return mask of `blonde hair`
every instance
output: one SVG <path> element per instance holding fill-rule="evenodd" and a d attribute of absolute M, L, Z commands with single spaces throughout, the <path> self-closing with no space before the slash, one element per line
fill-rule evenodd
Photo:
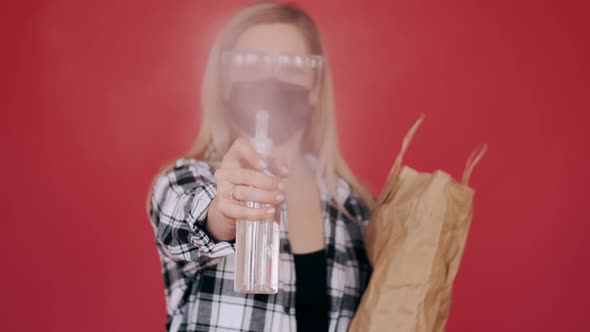
<path fill-rule="evenodd" d="M 231 145 L 233 140 L 231 128 L 224 119 L 221 111 L 224 107 L 221 68 L 221 60 L 222 52 L 231 49 L 241 34 L 248 28 L 257 24 L 286 23 L 295 25 L 306 39 L 311 53 L 326 56 L 316 25 L 310 17 L 300 9 L 291 5 L 268 2 L 251 4 L 237 12 L 229 21 L 216 40 L 210 52 L 201 90 L 202 122 L 198 137 L 186 157 L 204 160 L 210 163 L 218 163 Z M 325 177 L 328 189 L 334 198 L 339 197 L 336 192 L 338 176 L 344 178 L 358 194 L 361 200 L 372 210 L 375 204 L 374 194 L 355 177 L 340 153 L 338 144 L 334 110 L 334 102 L 332 81 L 327 59 L 325 59 L 319 93 L 319 99 L 316 105 L 317 112 L 313 112 L 310 127 L 305 138 L 306 144 L 318 158 L 317 173 L 318 181 Z M 335 199 L 341 211 L 350 216 L 339 200 Z"/>

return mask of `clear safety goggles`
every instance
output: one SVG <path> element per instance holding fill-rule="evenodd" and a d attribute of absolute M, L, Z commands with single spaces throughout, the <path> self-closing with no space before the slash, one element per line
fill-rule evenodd
<path fill-rule="evenodd" d="M 324 62 L 323 56 L 317 55 L 281 54 L 271 55 L 256 52 L 228 51 L 222 54 L 222 60 L 224 77 L 227 82 L 254 81 L 273 77 L 284 82 L 299 85 L 310 89 L 314 88 L 320 79 Z"/>

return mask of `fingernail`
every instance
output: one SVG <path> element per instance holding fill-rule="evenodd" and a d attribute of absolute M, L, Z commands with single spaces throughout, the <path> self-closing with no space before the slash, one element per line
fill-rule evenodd
<path fill-rule="evenodd" d="M 281 182 L 279 182 L 277 186 L 279 190 L 284 191 L 285 189 L 285 184 L 284 184 Z"/>
<path fill-rule="evenodd" d="M 268 166 L 267 162 L 263 160 L 259 160 L 259 162 L 258 163 L 261 168 L 266 169 Z"/>
<path fill-rule="evenodd" d="M 281 170 L 285 175 L 288 174 L 288 170 L 287 167 L 283 166 L 282 166 Z"/>
<path fill-rule="evenodd" d="M 270 214 L 268 215 L 273 214 L 275 213 L 275 209 L 273 208 L 271 208 L 267 210 L 267 214 Z"/>
<path fill-rule="evenodd" d="M 276 199 L 281 202 L 284 201 L 284 195 L 280 194 L 276 196 Z"/>

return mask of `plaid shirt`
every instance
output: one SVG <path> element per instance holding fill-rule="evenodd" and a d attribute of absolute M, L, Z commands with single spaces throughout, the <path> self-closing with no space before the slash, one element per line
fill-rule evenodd
<path fill-rule="evenodd" d="M 287 236 L 287 215 L 284 202 L 281 207 L 279 275 L 278 294 L 240 294 L 233 291 L 235 242 L 216 241 L 204 228 L 208 208 L 216 192 L 213 166 L 199 160 L 182 158 L 175 161 L 174 166 L 160 174 L 155 180 L 151 189 L 149 215 L 155 234 L 157 247 L 161 260 L 167 307 L 167 319 L 166 328 L 170 331 L 296 331 L 295 308 L 295 267 Z M 325 181 L 319 185 L 324 220 L 327 263 L 328 292 L 331 302 L 329 331 L 346 331 L 368 282 L 371 271 L 363 242 L 363 233 L 370 216 L 369 211 L 347 182 L 340 178 L 337 192 L 348 212 L 362 223 L 355 223 L 335 207 L 336 203 L 327 190 Z M 314 168 L 318 160 L 308 155 L 307 159 Z"/>

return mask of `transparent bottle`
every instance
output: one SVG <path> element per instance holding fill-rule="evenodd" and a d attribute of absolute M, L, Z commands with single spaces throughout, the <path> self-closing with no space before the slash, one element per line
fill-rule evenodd
<path fill-rule="evenodd" d="M 278 281 L 279 237 L 280 206 L 277 206 L 275 215 L 267 219 L 254 221 L 238 220 L 236 227 L 236 246 L 235 269 L 234 290 L 239 293 L 252 293 L 273 294 L 278 292 Z M 264 156 L 270 155 L 272 143 L 268 136 L 269 115 L 267 111 L 261 110 L 256 112 L 256 133 L 252 141 L 257 152 Z M 253 208 L 268 208 L 272 205 L 250 201 L 243 201 L 242 205 Z M 264 174 L 273 175 L 265 169 Z"/>

